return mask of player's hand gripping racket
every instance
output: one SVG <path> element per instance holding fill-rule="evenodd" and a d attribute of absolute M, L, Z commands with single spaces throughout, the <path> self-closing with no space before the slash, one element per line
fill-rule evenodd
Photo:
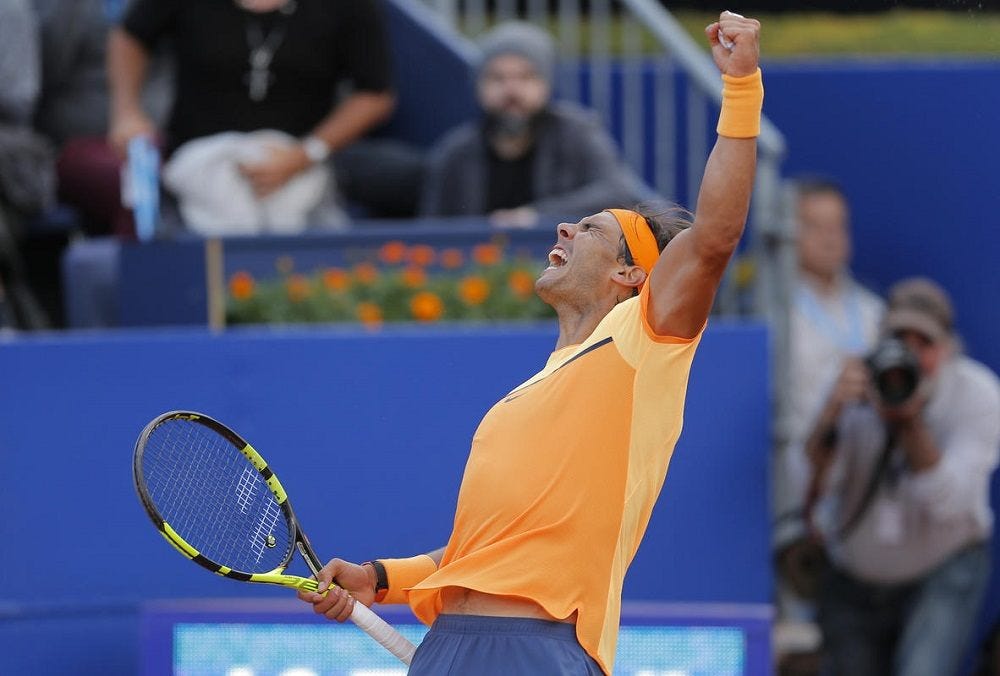
<path fill-rule="evenodd" d="M 245 582 L 281 585 L 308 591 L 317 591 L 317 581 L 284 573 L 297 549 L 314 576 L 322 565 L 302 531 L 290 505 L 285 490 L 260 454 L 231 429 L 208 417 L 194 412 L 175 411 L 158 416 L 145 427 L 136 444 L 133 461 L 134 480 L 140 499 L 157 529 L 180 553 L 214 573 Z M 367 607 L 356 600 L 350 620 L 405 663 L 409 664 L 416 647 Z"/>

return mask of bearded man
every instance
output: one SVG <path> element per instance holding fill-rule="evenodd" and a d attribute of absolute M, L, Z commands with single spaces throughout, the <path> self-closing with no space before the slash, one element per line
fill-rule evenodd
<path fill-rule="evenodd" d="M 477 96 L 482 116 L 451 131 L 433 149 L 424 186 L 420 210 L 422 216 L 463 216 L 486 215 L 498 227 L 534 227 L 543 216 L 576 220 L 613 204 L 632 204 L 652 198 L 652 192 L 620 161 L 615 143 L 594 114 L 570 103 L 552 101 L 555 48 L 548 32 L 525 22 L 506 22 L 487 33 L 480 40 L 481 55 L 476 74 Z"/>

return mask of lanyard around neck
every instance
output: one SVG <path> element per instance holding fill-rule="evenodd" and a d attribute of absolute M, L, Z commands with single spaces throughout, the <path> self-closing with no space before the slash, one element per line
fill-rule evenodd
<path fill-rule="evenodd" d="M 861 354 L 867 348 L 862 319 L 860 293 L 855 285 L 849 283 L 843 293 L 838 294 L 837 302 L 843 309 L 847 324 L 843 327 L 821 302 L 813 290 L 803 283 L 798 289 L 796 295 L 796 304 L 806 319 L 837 346 L 849 354 Z"/>
<path fill-rule="evenodd" d="M 259 17 L 248 17 L 246 21 L 246 34 L 249 51 L 248 60 L 251 69 L 245 78 L 250 99 L 256 102 L 266 99 L 270 87 L 276 78 L 271 69 L 274 55 L 284 40 L 287 28 L 287 18 L 295 12 L 297 6 L 295 0 L 291 0 L 278 10 L 274 25 L 265 34 Z"/>

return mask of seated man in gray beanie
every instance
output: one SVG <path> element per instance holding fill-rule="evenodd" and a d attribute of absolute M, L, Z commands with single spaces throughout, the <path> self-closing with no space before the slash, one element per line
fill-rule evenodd
<path fill-rule="evenodd" d="M 481 118 L 464 124 L 446 134 L 431 153 L 421 201 L 421 216 L 489 215 L 493 224 L 504 227 L 534 227 L 542 214 L 572 220 L 614 205 L 627 205 L 651 198 L 651 191 L 620 162 L 614 142 L 594 115 L 572 104 L 551 101 L 555 48 L 548 33 L 526 22 L 507 22 L 489 31 L 480 41 L 482 56 L 476 73 L 477 97 L 483 113 Z"/>

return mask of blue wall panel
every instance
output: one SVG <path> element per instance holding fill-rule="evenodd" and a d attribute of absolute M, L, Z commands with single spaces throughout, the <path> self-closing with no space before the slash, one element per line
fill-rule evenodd
<path fill-rule="evenodd" d="M 897 279 L 914 274 L 928 275 L 940 281 L 955 296 L 958 325 L 972 355 L 1000 371 L 1000 324 L 994 320 L 988 304 L 1000 289 L 1000 219 L 996 207 L 1000 191 L 993 160 L 1000 152 L 995 112 L 1000 106 L 1000 61 L 908 62 L 846 61 L 766 65 L 766 112 L 786 136 L 789 150 L 784 173 L 822 172 L 841 180 L 852 203 L 855 244 L 854 266 L 861 278 L 881 292 Z"/>
<path fill-rule="evenodd" d="M 251 587 L 212 576 L 171 551 L 146 520 L 131 486 L 131 452 L 138 431 L 157 413 L 176 408 L 198 409 L 232 425 L 267 457 L 287 487 L 295 508 L 321 556 L 356 559 L 413 554 L 445 543 L 471 434 L 486 408 L 542 365 L 555 339 L 553 325 L 524 328 L 401 328 L 373 334 L 351 329 L 233 331 L 216 336 L 200 330 L 45 337 L 0 343 L 0 411 L 0 460 L 9 478 L 0 496 L 0 643 L 16 673 L 110 673 L 98 665 L 132 664 L 135 657 L 134 605 L 147 598 L 281 596 L 282 590 Z M 647 600 L 769 602 L 766 479 L 768 425 L 766 332 L 762 327 L 718 324 L 707 333 L 694 366 L 686 425 L 661 499 L 626 586 L 626 598 Z M 64 639 L 59 651 L 44 650 L 56 636 Z"/>
<path fill-rule="evenodd" d="M 394 88 L 397 98 L 396 110 L 380 133 L 423 147 L 428 147 L 451 128 L 477 113 L 469 64 L 475 57 L 476 49 L 463 38 L 452 32 L 433 10 L 423 3 L 410 0 L 390 0 L 383 3 L 392 57 Z M 433 105 L 428 105 L 429 96 L 433 96 Z"/>
<path fill-rule="evenodd" d="M 847 60 L 830 62 L 766 64 L 766 112 L 786 137 L 789 151 L 784 173 L 826 173 L 841 181 L 851 201 L 854 241 L 854 269 L 861 280 L 882 293 L 896 280 L 913 275 L 926 275 L 940 282 L 954 297 L 958 329 L 970 354 L 1000 373 L 1000 322 L 996 319 L 995 300 L 1000 288 L 1000 218 L 997 207 L 1000 189 L 994 164 L 1000 150 L 995 111 L 1000 107 L 1000 60 L 896 61 Z M 1000 614 L 1000 578 L 994 575 L 977 633 L 980 637 Z M 1000 474 L 993 475 L 993 507 L 1000 510 Z M 1000 560 L 1000 541 L 994 538 L 993 556 Z"/>

